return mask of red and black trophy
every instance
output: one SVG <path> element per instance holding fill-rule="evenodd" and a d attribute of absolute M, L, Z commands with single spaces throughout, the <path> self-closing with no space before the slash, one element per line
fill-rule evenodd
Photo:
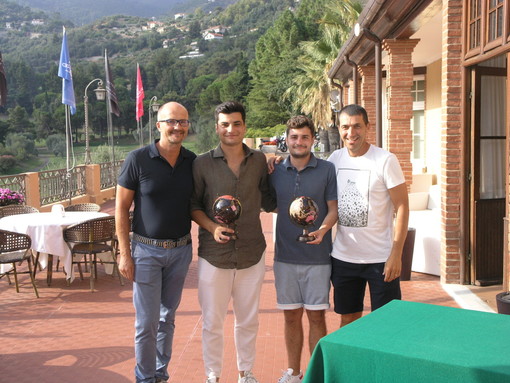
<path fill-rule="evenodd" d="M 318 217 L 319 211 L 318 205 L 316 203 L 312 198 L 304 196 L 300 196 L 292 201 L 289 207 L 289 216 L 291 221 L 295 224 L 303 228 L 303 233 L 297 237 L 297 241 L 302 242 L 309 242 L 315 240 L 315 236 L 310 236 L 308 231 L 308 227 L 313 225 Z"/>
<path fill-rule="evenodd" d="M 222 195 L 215 200 L 212 207 L 214 219 L 219 223 L 226 224 L 228 228 L 233 224 L 233 228 L 235 231 L 235 226 L 234 222 L 240 217 L 242 211 L 242 207 L 240 201 L 236 198 L 230 195 Z M 238 239 L 237 232 L 232 233 L 224 232 L 224 234 L 230 236 L 234 240 Z"/>

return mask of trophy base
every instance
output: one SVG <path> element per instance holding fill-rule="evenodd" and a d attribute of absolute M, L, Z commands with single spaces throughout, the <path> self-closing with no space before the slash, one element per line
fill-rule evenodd
<path fill-rule="evenodd" d="M 301 234 L 303 235 L 298 236 L 297 241 L 300 242 L 309 242 L 315 240 L 315 237 L 313 236 L 307 235 Z"/>
<path fill-rule="evenodd" d="M 229 237 L 230 237 L 231 240 L 237 240 L 238 238 L 237 233 L 223 232 L 221 233 Z"/>

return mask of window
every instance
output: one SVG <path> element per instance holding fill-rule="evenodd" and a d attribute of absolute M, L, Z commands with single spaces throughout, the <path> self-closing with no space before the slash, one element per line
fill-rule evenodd
<path fill-rule="evenodd" d="M 502 36 L 503 26 L 503 0 L 489 0 L 488 9 L 488 42 L 496 40 Z"/>
<path fill-rule="evenodd" d="M 468 45 L 469 49 L 473 49 L 480 46 L 481 14 L 481 0 L 470 0 L 469 7 L 469 17 L 468 21 L 469 29 L 469 40 Z"/>
<path fill-rule="evenodd" d="M 497 47 L 503 44 L 503 35 L 505 19 L 505 9 L 507 0 L 465 0 L 468 8 L 466 15 L 467 19 L 465 22 L 467 27 L 467 52 L 469 56 Z"/>
<path fill-rule="evenodd" d="M 425 133 L 425 115 L 424 111 L 425 107 L 425 80 L 423 76 L 415 76 L 411 90 L 411 94 L 413 101 L 413 117 L 411 120 L 411 127 L 413 138 L 413 147 L 411 157 L 414 169 L 423 169 L 426 165 L 426 149 L 425 144 L 426 140 Z"/>
<path fill-rule="evenodd" d="M 424 110 L 414 110 L 413 113 L 413 117 L 411 123 L 413 133 L 413 147 L 412 158 L 415 160 L 423 160 L 425 156 L 425 148 L 424 115 Z"/>

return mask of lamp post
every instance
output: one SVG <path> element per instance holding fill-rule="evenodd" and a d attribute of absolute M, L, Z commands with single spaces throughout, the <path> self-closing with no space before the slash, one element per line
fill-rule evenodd
<path fill-rule="evenodd" d="M 85 153 L 85 164 L 87 165 L 91 163 L 91 159 L 89 141 L 89 130 L 88 107 L 88 99 L 87 92 L 90 85 L 97 81 L 99 86 L 94 90 L 96 97 L 98 101 L 104 101 L 106 96 L 106 89 L 102 88 L 103 82 L 100 78 L 96 78 L 87 85 L 85 89 L 84 99 L 85 121 L 85 138 L 86 142 Z"/>
<path fill-rule="evenodd" d="M 156 102 L 158 97 L 154 96 L 150 99 L 149 106 L 149 144 L 153 143 L 152 142 L 152 132 L 153 128 L 152 113 L 154 112 L 158 112 L 160 105 L 160 104 Z"/>

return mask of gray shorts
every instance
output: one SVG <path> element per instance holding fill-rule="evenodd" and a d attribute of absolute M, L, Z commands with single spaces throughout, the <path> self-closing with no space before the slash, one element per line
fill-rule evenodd
<path fill-rule="evenodd" d="M 308 310 L 324 310 L 330 307 L 329 300 L 331 264 L 321 265 L 306 265 L 285 263 L 274 261 L 274 268 L 275 283 L 277 295 L 277 309 L 292 310 L 303 307 Z"/>

